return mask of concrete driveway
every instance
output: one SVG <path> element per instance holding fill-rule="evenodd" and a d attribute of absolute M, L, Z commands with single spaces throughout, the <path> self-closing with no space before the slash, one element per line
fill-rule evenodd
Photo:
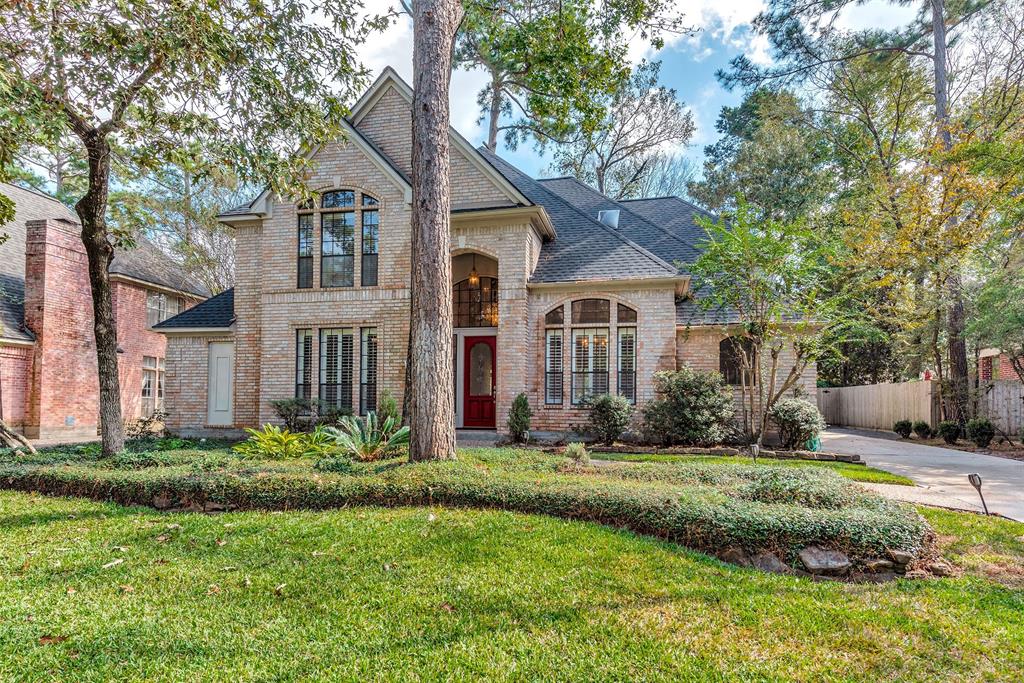
<path fill-rule="evenodd" d="M 977 493 L 968 481 L 967 474 L 978 473 L 984 482 L 982 488 L 989 511 L 1020 521 L 1024 521 L 1024 462 L 987 455 L 918 444 L 883 432 L 831 428 L 822 435 L 822 448 L 826 451 L 860 455 L 867 465 L 912 479 L 920 488 L 874 485 L 870 487 L 909 501 L 979 511 L 981 507 Z"/>

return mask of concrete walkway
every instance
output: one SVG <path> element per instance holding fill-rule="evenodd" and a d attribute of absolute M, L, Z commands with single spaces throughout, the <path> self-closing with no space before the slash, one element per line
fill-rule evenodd
<path fill-rule="evenodd" d="M 987 455 L 918 444 L 883 432 L 831 428 L 822 435 L 822 449 L 828 451 L 860 455 L 867 465 L 910 478 L 917 484 L 918 488 L 883 485 L 867 485 L 884 495 L 914 502 L 975 511 L 981 511 L 979 496 L 966 477 L 971 473 L 978 473 L 983 481 L 982 490 L 990 512 L 1024 522 L 1024 462 Z"/>

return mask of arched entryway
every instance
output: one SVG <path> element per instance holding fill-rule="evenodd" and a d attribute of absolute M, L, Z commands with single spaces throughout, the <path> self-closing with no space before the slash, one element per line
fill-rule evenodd
<path fill-rule="evenodd" d="M 460 428 L 492 429 L 496 427 L 496 396 L 498 360 L 497 332 L 499 316 L 499 286 L 497 261 L 480 253 L 466 252 L 455 255 L 452 260 L 453 281 L 452 298 L 453 307 L 456 426 Z"/>

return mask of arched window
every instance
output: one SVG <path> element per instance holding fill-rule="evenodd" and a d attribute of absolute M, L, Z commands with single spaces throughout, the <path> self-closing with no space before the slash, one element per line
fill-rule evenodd
<path fill-rule="evenodd" d="M 564 373 L 564 347 L 563 340 L 564 306 L 560 305 L 548 312 L 545 316 L 545 386 L 545 404 L 552 405 L 561 405 L 563 401 Z"/>
<path fill-rule="evenodd" d="M 626 398 L 632 403 L 636 403 L 636 376 L 637 354 L 636 334 L 637 310 L 620 303 L 617 306 L 617 388 L 618 394 Z"/>
<path fill-rule="evenodd" d="M 336 190 L 323 193 L 321 200 L 321 250 L 320 281 L 321 287 L 352 287 L 354 283 L 355 225 L 355 192 L 350 190 Z"/>
<path fill-rule="evenodd" d="M 753 341 L 748 337 L 738 337 L 734 336 L 721 340 L 719 347 L 719 369 L 726 383 L 732 385 L 753 385 L 756 379 L 754 375 L 748 368 L 753 350 Z"/>
<path fill-rule="evenodd" d="M 471 283 L 470 279 L 463 280 L 453 285 L 453 319 L 454 327 L 496 327 L 498 323 L 498 279 L 491 277 L 480 276 L 476 284 Z"/>
<path fill-rule="evenodd" d="M 571 308 L 572 320 L 572 324 L 608 324 L 610 321 L 610 302 L 605 299 L 580 299 L 572 302 Z"/>

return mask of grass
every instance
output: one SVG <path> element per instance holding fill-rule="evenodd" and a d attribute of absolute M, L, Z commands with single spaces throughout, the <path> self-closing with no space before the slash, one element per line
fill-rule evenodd
<path fill-rule="evenodd" d="M 610 463 L 582 469 L 571 467 L 568 458 L 529 450 L 483 448 L 462 450 L 457 462 L 407 463 L 401 458 L 371 463 L 357 463 L 343 471 L 321 471 L 311 459 L 276 461 L 246 459 L 223 449 L 204 450 L 174 449 L 128 453 L 107 459 L 90 450 L 54 450 L 32 457 L 0 459 L 0 487 L 164 507 L 224 507 L 242 509 L 328 509 L 358 505 L 402 506 L 440 503 L 449 507 L 494 508 L 602 523 L 682 543 L 689 548 L 713 553 L 731 547 L 774 552 L 790 563 L 804 546 L 814 544 L 844 551 L 857 563 L 900 549 L 917 556 L 927 545 L 927 526 L 910 508 L 868 493 L 825 467 L 742 466 L 719 459 L 689 463 Z"/>
<path fill-rule="evenodd" d="M 1024 590 L 993 581 L 971 565 L 977 547 L 986 547 L 985 556 L 1021 560 L 1024 525 L 948 512 L 924 511 L 940 535 L 952 539 L 946 554 L 968 566 L 963 578 L 897 582 L 875 585 L 816 582 L 733 567 L 668 543 L 593 524 L 505 512 L 426 507 L 387 509 L 369 507 L 318 512 L 243 512 L 218 515 L 160 514 L 152 509 L 0 491 L 0 680 L 292 681 L 303 680 L 836 680 L 1020 680 L 1024 675 Z"/>
<path fill-rule="evenodd" d="M 822 468 L 834 471 L 844 477 L 855 481 L 913 486 L 914 482 L 909 478 L 861 465 L 829 461 L 760 459 L 760 465 L 803 468 Z M 592 454 L 593 458 L 602 460 L 640 463 L 644 462 L 657 463 L 720 463 L 741 466 L 754 465 L 752 458 L 725 456 L 694 456 L 667 454 L 626 454 L 597 452 Z"/>

